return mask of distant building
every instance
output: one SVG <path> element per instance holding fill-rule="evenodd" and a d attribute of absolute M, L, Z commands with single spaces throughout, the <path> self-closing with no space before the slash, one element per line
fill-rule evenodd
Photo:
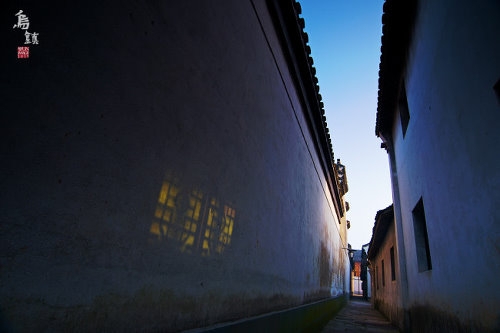
<path fill-rule="evenodd" d="M 353 259 L 354 265 L 352 275 L 353 295 L 356 296 L 362 296 L 363 292 L 362 290 L 361 271 L 361 250 L 354 250 L 353 255 Z"/>
<path fill-rule="evenodd" d="M 364 244 L 362 247 L 362 270 L 361 275 L 363 294 L 363 298 L 367 299 L 371 298 L 372 294 L 371 293 L 371 279 L 370 268 L 368 260 L 369 242 L 368 244 Z"/>
<path fill-rule="evenodd" d="M 371 290 L 369 286 L 370 281 L 370 277 L 368 273 L 367 251 L 365 250 L 368 248 L 368 244 L 362 246 L 362 250 L 352 250 L 352 271 L 351 275 L 352 295 L 355 296 L 361 296 L 367 299 L 370 297 Z"/>
<path fill-rule="evenodd" d="M 403 326 L 403 321 L 404 315 L 401 303 L 400 294 L 400 282 L 398 265 L 396 259 L 398 255 L 394 223 L 394 216 L 393 205 L 377 212 L 368 254 L 372 277 L 372 301 L 376 309 L 383 313 L 390 321 L 399 326 Z"/>
<path fill-rule="evenodd" d="M 500 272 L 500 258 L 497 251 L 500 240 L 500 159 L 498 155 L 500 148 L 500 45 L 498 38 L 500 27 L 500 2 L 495 0 L 483 0 L 476 2 L 461 0 L 414 0 L 410 1 L 386 0 L 384 7 L 376 134 L 381 138 L 389 156 L 394 206 L 396 250 L 396 281 L 401 284 L 400 304 L 387 304 L 388 308 L 402 307 L 404 313 L 403 328 L 406 332 L 448 332 L 473 331 L 484 332 L 500 330 L 500 290 L 497 286 Z M 383 268 L 379 267 L 376 276 L 380 276 Z M 386 269 L 386 284 L 389 275 Z"/>
<path fill-rule="evenodd" d="M 299 3 L 279 0 L 222 1 L 91 1 L 84 4 L 57 0 L 49 2 L 2 3 L 2 14 L 11 15 L 2 32 L 2 64 L 0 202 L 0 331 L 6 327 L 14 332 L 115 331 L 178 331 L 209 326 L 324 302 L 340 307 L 346 302 L 349 280 L 344 194 L 347 189 L 346 176 L 335 161 L 316 74 Z M 11 27 L 18 23 L 20 9 L 29 21 L 29 37 L 38 32 L 38 44 L 25 46 L 25 30 Z"/>
<path fill-rule="evenodd" d="M 349 209 L 349 203 L 345 199 L 345 195 L 348 191 L 348 184 L 346 167 L 340 161 L 340 159 L 337 159 L 337 163 L 334 164 L 334 172 L 336 181 L 336 185 L 338 189 L 338 196 L 340 200 L 338 202 L 340 213 L 340 220 L 339 218 L 340 229 L 342 232 L 346 232 L 350 227 L 350 221 L 347 220 L 347 214 L 346 214 Z M 345 265 L 345 272 L 344 289 L 348 291 L 352 295 L 352 264 L 350 265 Z M 337 293 L 333 284 L 332 287 L 332 295 L 335 295 Z M 352 261 L 350 249 L 346 253 L 349 257 L 350 261 Z M 345 237 L 347 241 L 347 233 L 345 233 Z M 347 247 L 350 248 L 350 245 Z"/>

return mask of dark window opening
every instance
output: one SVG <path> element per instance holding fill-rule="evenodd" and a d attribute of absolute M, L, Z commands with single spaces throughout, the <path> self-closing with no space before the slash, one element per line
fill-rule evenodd
<path fill-rule="evenodd" d="M 403 79 L 403 82 L 401 86 L 398 103 L 399 112 L 401 120 L 403 135 L 403 137 L 405 137 L 410 118 L 410 114 L 409 111 L 405 85 Z"/>
<path fill-rule="evenodd" d="M 381 261 L 382 271 L 382 286 L 385 287 L 385 275 L 384 264 L 384 260 Z"/>
<path fill-rule="evenodd" d="M 377 265 L 375 268 L 376 286 L 378 290 L 379 288 L 379 270 Z"/>
<path fill-rule="evenodd" d="M 395 265 L 394 247 L 391 247 L 390 249 L 390 253 L 391 271 L 391 279 L 392 281 L 396 280 Z"/>
<path fill-rule="evenodd" d="M 417 256 L 418 268 L 419 272 L 427 271 L 432 269 L 431 257 L 430 252 L 429 243 L 423 201 L 421 197 L 412 212 L 413 218 L 414 232 L 416 248 Z"/>
<path fill-rule="evenodd" d="M 500 78 L 495 84 L 493 87 L 494 90 L 496 94 L 498 100 L 500 103 Z"/>

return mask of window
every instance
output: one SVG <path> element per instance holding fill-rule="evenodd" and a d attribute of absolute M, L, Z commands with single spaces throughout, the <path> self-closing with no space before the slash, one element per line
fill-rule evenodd
<path fill-rule="evenodd" d="M 375 268 L 376 286 L 378 290 L 379 288 L 379 270 L 377 265 Z"/>
<path fill-rule="evenodd" d="M 496 94 L 499 101 L 500 101 L 500 80 L 498 80 L 493 87 L 494 90 Z"/>
<path fill-rule="evenodd" d="M 410 114 L 409 111 L 405 84 L 403 79 L 399 96 L 398 105 L 401 122 L 403 134 L 403 137 L 405 137 L 410 118 Z"/>
<path fill-rule="evenodd" d="M 382 286 L 385 287 L 385 273 L 384 264 L 384 260 L 381 261 L 382 271 Z"/>
<path fill-rule="evenodd" d="M 428 236 L 426 223 L 424 207 L 422 197 L 418 202 L 412 212 L 413 218 L 414 232 L 416 248 L 417 256 L 418 268 L 419 272 L 427 271 L 432 269 L 432 266 L 430 252 Z"/>
<path fill-rule="evenodd" d="M 394 281 L 396 280 L 395 267 L 394 246 L 393 248 L 392 246 L 390 249 L 390 253 L 391 271 L 391 280 Z"/>

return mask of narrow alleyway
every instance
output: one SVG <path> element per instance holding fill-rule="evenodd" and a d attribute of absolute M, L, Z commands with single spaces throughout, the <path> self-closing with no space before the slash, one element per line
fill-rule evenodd
<path fill-rule="evenodd" d="M 351 299 L 348 303 L 323 329 L 321 333 L 359 332 L 385 332 L 396 333 L 400 331 L 376 310 L 372 306 L 369 302 L 359 299 Z"/>

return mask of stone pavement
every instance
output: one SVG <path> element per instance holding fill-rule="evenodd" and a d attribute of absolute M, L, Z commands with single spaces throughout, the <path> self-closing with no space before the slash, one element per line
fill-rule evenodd
<path fill-rule="evenodd" d="M 397 333 L 400 331 L 376 310 L 372 307 L 371 303 L 363 300 L 351 299 L 347 304 L 323 329 L 320 333 L 361 332 L 376 332 L 380 333 L 384 332 Z"/>

